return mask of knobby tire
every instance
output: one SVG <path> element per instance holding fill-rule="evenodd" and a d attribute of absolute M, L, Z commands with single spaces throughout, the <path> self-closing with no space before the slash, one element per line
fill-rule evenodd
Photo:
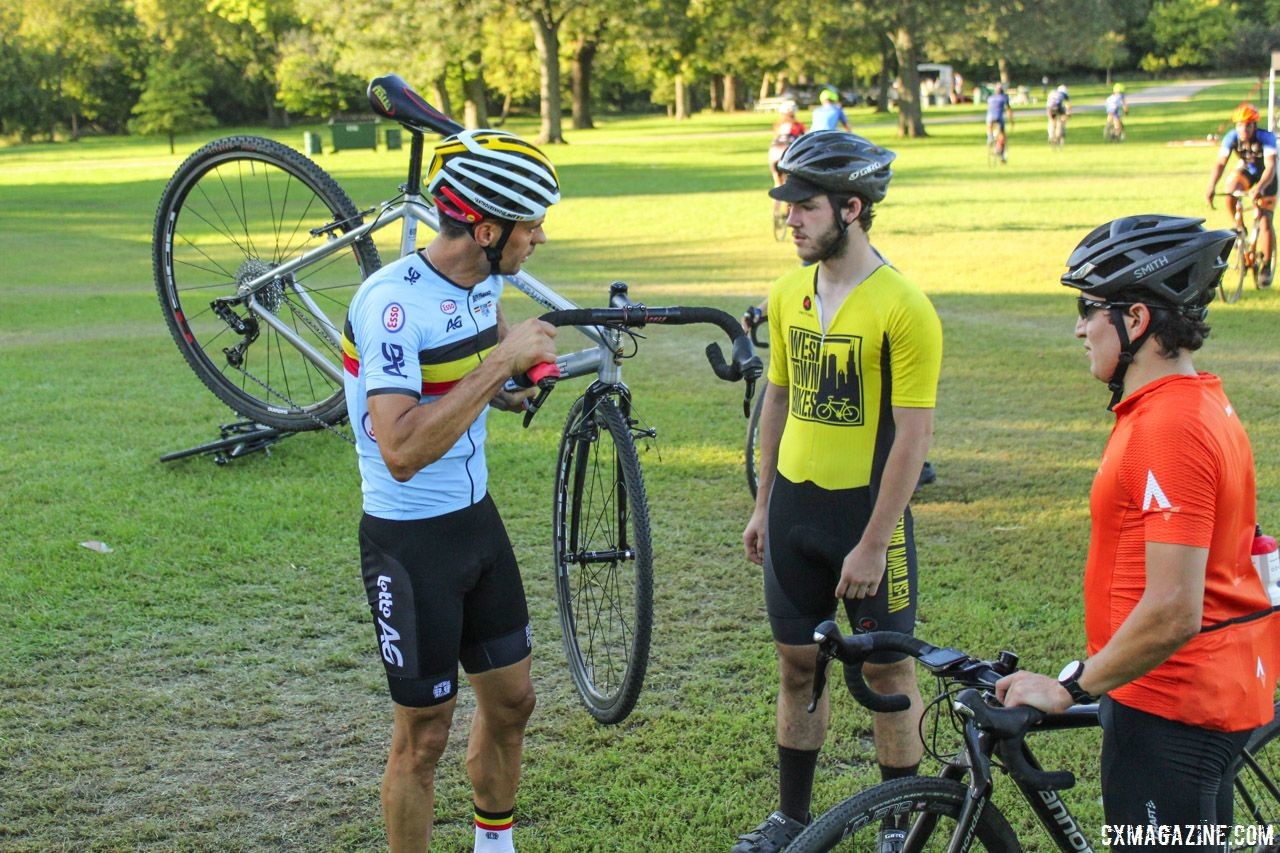
<path fill-rule="evenodd" d="M 1280 745 L 1275 743 L 1280 734 L 1280 705 L 1277 705 L 1277 719 L 1255 731 L 1246 746 L 1234 776 L 1234 811 L 1232 823 L 1236 825 L 1251 826 L 1271 825 L 1280 834 Z M 1238 845 L 1231 848 L 1235 851 L 1280 851 L 1280 835 L 1273 845 Z"/>
<path fill-rule="evenodd" d="M 900 816 L 900 824 L 904 827 L 921 823 L 920 830 L 932 829 L 920 846 L 910 848 L 929 852 L 946 850 L 967 791 L 966 786 L 958 781 L 927 777 L 914 777 L 884 782 L 843 801 L 815 820 L 787 849 L 788 853 L 819 853 L 823 851 L 874 851 L 883 818 L 891 814 Z M 1014 853 L 1022 850 L 1019 840 L 1007 820 L 994 804 L 988 802 L 979 818 L 973 848 Z"/>
<path fill-rule="evenodd" d="M 220 400 L 244 417 L 261 424 L 292 431 L 314 429 L 343 420 L 346 414 L 342 383 L 330 378 L 241 302 L 229 306 L 241 321 L 258 324 L 258 336 L 250 343 L 213 310 L 214 298 L 238 296 L 238 286 L 328 241 L 326 234 L 312 235 L 311 230 L 342 222 L 331 230 L 339 234 L 360 224 L 360 217 L 348 196 L 328 174 L 298 151 L 266 138 L 239 136 L 215 140 L 195 152 L 179 168 L 165 188 L 157 211 L 153 236 L 153 262 L 157 292 L 170 332 L 191 369 Z M 367 236 L 340 252 L 318 260 L 265 286 L 256 296 L 260 304 L 339 367 L 343 364 L 341 349 L 326 326 L 342 330 L 348 305 L 360 282 L 382 265 L 375 244 Z M 225 352 L 242 345 L 237 367 Z"/>
<path fill-rule="evenodd" d="M 556 599 L 567 661 L 574 684 L 588 712 L 601 723 L 614 724 L 626 718 L 634 707 L 642 687 L 647 666 L 653 618 L 653 569 L 647 499 L 630 426 L 612 398 L 602 397 L 589 408 L 585 397 L 575 402 L 568 415 L 559 450 L 553 509 L 553 529 Z"/>
<path fill-rule="evenodd" d="M 755 499 L 758 489 L 759 463 L 759 427 L 765 396 L 763 390 L 758 389 L 746 430 L 744 456 L 746 480 L 751 496 Z"/>

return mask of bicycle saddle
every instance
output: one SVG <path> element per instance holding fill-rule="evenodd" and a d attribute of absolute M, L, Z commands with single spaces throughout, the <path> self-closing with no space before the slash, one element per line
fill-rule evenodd
<path fill-rule="evenodd" d="M 381 116 L 394 120 L 413 132 L 429 131 L 444 136 L 460 132 L 465 128 L 432 106 L 410 87 L 403 78 L 395 74 L 389 74 L 372 79 L 368 88 L 368 99 L 374 112 Z"/>

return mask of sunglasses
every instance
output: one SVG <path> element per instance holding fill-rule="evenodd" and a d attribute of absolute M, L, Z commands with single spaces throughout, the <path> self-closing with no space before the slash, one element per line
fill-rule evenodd
<path fill-rule="evenodd" d="M 1138 303 L 1124 302 L 1112 302 L 1092 300 L 1080 294 L 1077 298 L 1078 311 L 1080 319 L 1087 319 L 1092 311 L 1098 309 L 1126 308 Z"/>

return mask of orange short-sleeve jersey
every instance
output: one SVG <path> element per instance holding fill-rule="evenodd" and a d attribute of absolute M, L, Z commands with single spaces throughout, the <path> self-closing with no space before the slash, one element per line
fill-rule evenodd
<path fill-rule="evenodd" d="M 1086 633 L 1090 655 L 1104 646 L 1136 606 L 1147 585 L 1146 542 L 1160 542 L 1208 549 L 1202 626 L 1268 609 L 1270 602 L 1250 558 L 1256 515 L 1254 468 L 1250 442 L 1216 376 L 1169 376 L 1146 385 L 1116 406 L 1117 421 L 1108 442 L 1091 493 L 1092 534 L 1085 576 Z M 1118 702 L 1165 718 L 1220 731 L 1240 731 L 1271 721 L 1280 647 L 1280 621 L 1272 616 L 1197 635 L 1162 664 L 1141 677 L 1109 692 Z"/>

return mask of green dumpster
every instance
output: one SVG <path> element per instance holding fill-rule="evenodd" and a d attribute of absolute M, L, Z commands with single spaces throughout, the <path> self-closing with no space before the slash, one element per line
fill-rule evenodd
<path fill-rule="evenodd" d="M 399 150 L 402 146 L 402 131 L 398 128 L 388 128 L 385 133 L 386 146 L 387 150 Z"/>
<path fill-rule="evenodd" d="M 333 151 L 363 148 L 376 149 L 377 145 L 376 125 L 371 122 L 348 122 L 334 123 L 332 127 Z"/>
<path fill-rule="evenodd" d="M 308 155 L 314 155 L 323 153 L 319 134 L 307 130 L 304 134 L 304 152 Z"/>

